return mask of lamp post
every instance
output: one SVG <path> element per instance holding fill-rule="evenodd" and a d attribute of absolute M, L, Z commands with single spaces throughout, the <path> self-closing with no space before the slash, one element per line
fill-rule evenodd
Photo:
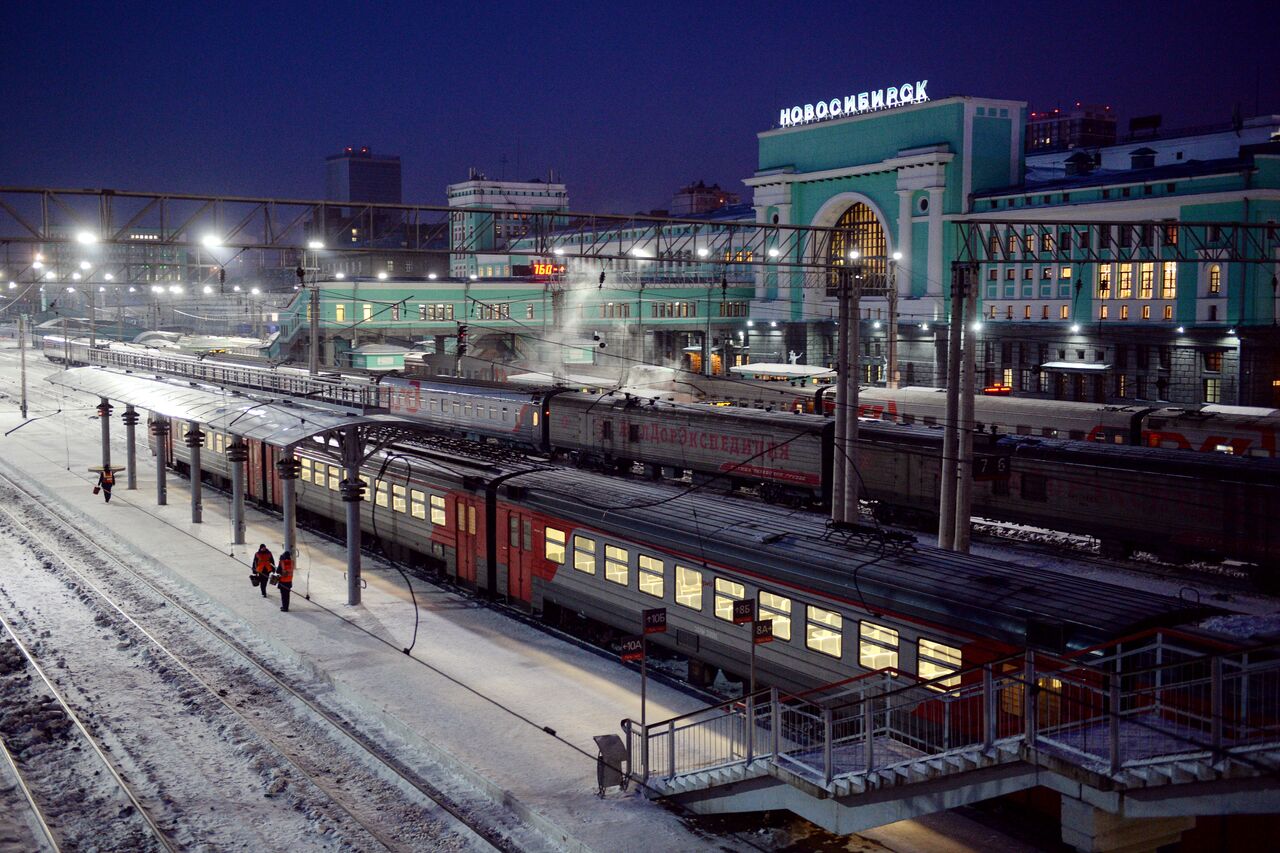
<path fill-rule="evenodd" d="M 897 349 L 898 342 L 897 293 L 897 266 L 902 257 L 902 252 L 895 251 L 889 262 L 889 284 L 887 292 L 888 308 L 887 355 L 887 367 L 886 386 L 890 389 L 897 389 L 900 384 Z"/>

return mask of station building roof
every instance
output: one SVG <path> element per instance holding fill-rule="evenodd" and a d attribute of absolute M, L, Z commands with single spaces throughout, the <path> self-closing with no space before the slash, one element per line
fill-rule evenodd
<path fill-rule="evenodd" d="M 48 379 L 51 383 L 172 418 L 196 422 L 211 429 L 261 441 L 280 447 L 289 447 L 311 437 L 345 427 L 370 425 L 407 426 L 403 418 L 391 415 L 364 415 L 354 410 L 267 396 L 251 396 L 181 379 L 113 372 L 99 367 L 79 367 L 53 374 Z"/>

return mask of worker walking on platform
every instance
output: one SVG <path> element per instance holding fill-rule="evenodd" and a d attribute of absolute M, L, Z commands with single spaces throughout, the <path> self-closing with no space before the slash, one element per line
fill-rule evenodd
<path fill-rule="evenodd" d="M 259 587 L 263 598 L 267 596 L 270 575 L 275 568 L 275 561 L 272 553 L 265 544 L 260 544 L 259 548 L 253 558 L 251 580 L 255 586 Z"/>
<path fill-rule="evenodd" d="M 103 494 L 105 502 L 109 503 L 111 498 L 111 492 L 115 482 L 115 476 L 113 471 L 109 468 L 105 468 L 100 472 L 96 491 L 100 489 Z"/>
<path fill-rule="evenodd" d="M 294 572 L 294 561 L 291 551 L 286 550 L 282 554 L 276 571 L 276 575 L 281 597 L 281 611 L 285 612 L 289 611 L 289 601 Z"/>

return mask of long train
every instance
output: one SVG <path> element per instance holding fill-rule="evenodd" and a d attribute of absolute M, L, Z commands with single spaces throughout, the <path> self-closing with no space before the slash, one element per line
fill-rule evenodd
<path fill-rule="evenodd" d="M 89 352 L 87 344 L 45 340 L 47 355 L 137 371 L 172 373 L 206 381 L 388 410 L 442 432 L 514 445 L 600 469 L 630 472 L 639 462 L 654 479 L 691 472 L 705 486 L 754 487 L 766 501 L 824 505 L 829 495 L 834 451 L 831 419 L 797 412 L 675 404 L 618 393 L 588 394 L 561 388 L 530 388 L 478 381 L 336 374 L 314 376 L 295 368 L 114 345 Z M 1119 557 L 1141 549 L 1168 559 L 1229 558 L 1249 563 L 1258 582 L 1270 588 L 1280 574 L 1280 460 L 1136 446 L 1104 431 L 1105 442 L 1030 435 L 1018 423 L 1008 434 L 992 433 L 986 423 L 974 443 L 980 459 L 997 464 L 998 477 L 973 485 L 973 509 L 975 516 L 1098 537 L 1106 554 Z M 881 419 L 862 423 L 856 455 L 859 489 L 884 520 L 931 525 L 937 513 L 942 438 L 928 421 L 874 402 L 877 388 L 865 396 L 864 413 Z M 1117 412 L 1125 430 L 1132 430 L 1137 413 Z M 1003 410 L 1031 420 L 1034 411 L 1004 405 Z M 938 393 L 927 389 L 909 389 L 938 403 Z M 999 400 L 986 402 L 1039 404 L 1044 401 Z M 822 407 L 822 389 L 810 393 Z"/>
<path fill-rule="evenodd" d="M 1065 574 L 1028 570 L 1008 562 L 917 547 L 905 537 L 870 530 L 832 532 L 818 518 L 771 507 L 750 508 L 726 496 L 559 467 L 472 457 L 424 443 L 391 447 L 368 461 L 361 472 L 368 493 L 360 508 L 362 528 L 403 563 L 433 568 L 462 585 L 498 596 L 554 622 L 584 622 L 620 634 L 638 633 L 644 608 L 667 607 L 669 632 L 651 639 L 688 658 L 694 680 L 710 678 L 718 668 L 739 677 L 748 671 L 749 629 L 732 621 L 734 600 L 754 600 L 760 617 L 771 619 L 775 641 L 759 649 L 756 671 L 762 683 L 800 691 L 872 671 L 890 669 L 945 686 L 960 682 L 962 670 L 1030 648 L 1060 654 L 1158 627 L 1189 627 L 1212 611 L 1199 604 Z M 320 440 L 295 448 L 302 467 L 296 494 L 301 517 L 338 527 L 345 513 L 339 486 L 343 473 Z M 247 493 L 262 504 L 279 507 L 278 449 L 250 439 Z M 205 478 L 229 484 L 228 435 L 210 432 L 201 464 Z M 173 421 L 160 451 L 176 469 L 190 475 L 182 421 Z"/>

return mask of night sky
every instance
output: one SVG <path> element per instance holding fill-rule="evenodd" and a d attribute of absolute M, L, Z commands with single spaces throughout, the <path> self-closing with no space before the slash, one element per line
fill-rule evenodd
<path fill-rule="evenodd" d="M 1262 112 L 1280 112 L 1280 19 L 1272 2 L 980 3 L 604 3 L 316 3 L 258 2 L 73 4 L 14 0 L 0 10 L 4 140 L 0 184 L 111 188 L 316 198 L 323 194 L 323 157 L 349 144 L 403 156 L 405 201 L 444 204 L 444 188 L 476 166 L 493 178 L 526 179 L 554 169 L 567 181 L 573 209 L 628 212 L 666 207 L 673 189 L 698 178 L 734 189 L 755 169 L 755 133 L 775 123 L 780 107 L 928 78 L 931 98 L 957 93 L 1028 100 L 1034 110 L 1084 101 L 1110 104 L 1121 118 L 1163 112 L 1166 127 L 1230 121 L 1234 103 L 1253 115 L 1257 91 Z"/>

